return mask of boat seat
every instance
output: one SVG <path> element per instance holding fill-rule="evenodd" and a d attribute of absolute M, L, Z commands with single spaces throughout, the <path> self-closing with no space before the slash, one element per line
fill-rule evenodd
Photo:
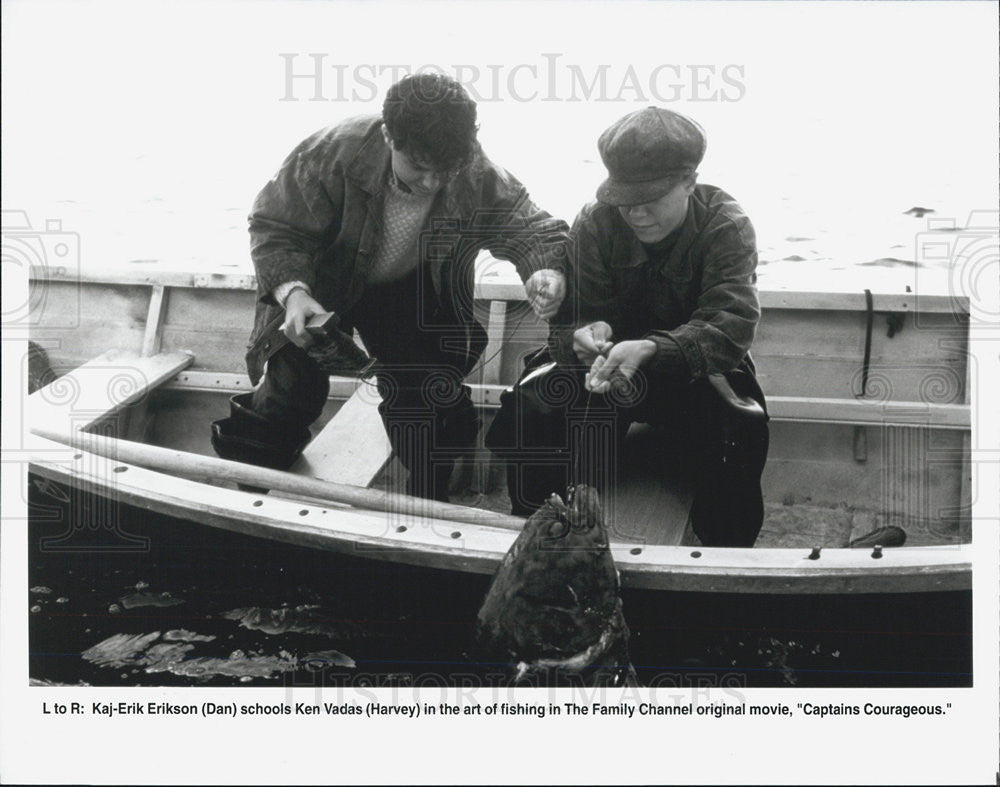
<path fill-rule="evenodd" d="M 379 397 L 373 386 L 362 384 L 307 446 L 290 470 L 294 473 L 326 481 L 368 487 L 392 457 L 392 450 L 378 411 Z"/>
<path fill-rule="evenodd" d="M 123 411 L 130 406 L 144 401 L 151 391 L 174 376 L 192 363 L 195 356 L 186 352 L 173 352 L 142 356 L 135 352 L 113 349 L 95 357 L 31 394 L 27 401 L 27 413 L 32 423 L 74 431 L 83 430 Z"/>
<path fill-rule="evenodd" d="M 606 494 L 605 506 L 606 520 L 610 538 L 615 541 L 652 545 L 695 545 L 699 543 L 691 528 L 690 519 L 693 491 L 690 483 L 668 465 L 662 446 L 663 437 L 659 431 L 649 424 L 632 424 L 626 439 L 624 461 L 613 492 Z"/>
<path fill-rule="evenodd" d="M 626 458 L 614 493 L 606 495 L 605 510 L 611 540 L 639 545 L 666 545 L 699 544 L 689 522 L 693 492 L 689 485 L 666 466 L 662 444 L 662 437 L 656 429 L 646 424 L 633 424 L 626 438 Z M 294 473 L 328 481 L 366 487 L 376 479 L 394 456 L 378 410 L 378 398 L 369 387 L 361 386 L 356 391 L 305 449 L 291 469 Z"/>

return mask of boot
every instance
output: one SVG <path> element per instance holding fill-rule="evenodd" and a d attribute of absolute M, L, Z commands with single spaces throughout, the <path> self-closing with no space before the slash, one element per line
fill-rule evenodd
<path fill-rule="evenodd" d="M 214 449 L 221 458 L 279 470 L 288 470 L 312 437 L 307 427 L 292 427 L 267 420 L 251 409 L 252 393 L 243 393 L 230 398 L 230 417 L 212 422 L 211 442 Z M 241 490 L 267 493 L 265 489 L 240 484 Z"/>

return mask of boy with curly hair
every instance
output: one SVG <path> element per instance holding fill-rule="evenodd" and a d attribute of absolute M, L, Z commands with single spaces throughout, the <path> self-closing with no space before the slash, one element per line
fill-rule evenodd
<path fill-rule="evenodd" d="M 521 183 L 486 157 L 477 141 L 476 104 L 458 82 L 439 73 L 408 76 L 392 86 L 385 97 L 382 115 L 354 118 L 315 133 L 295 148 L 257 197 L 250 216 L 251 253 L 257 276 L 258 302 L 247 362 L 254 392 L 233 397 L 230 418 L 213 424 L 213 444 L 220 456 L 280 469 L 289 467 L 310 438 L 309 425 L 318 418 L 329 393 L 328 375 L 306 351 L 313 339 L 306 326 L 313 316 L 335 311 L 343 331 L 356 327 L 365 345 L 378 362 L 379 409 L 394 452 L 409 471 L 408 493 L 445 501 L 455 456 L 474 441 L 479 425 L 464 379 L 486 347 L 486 332 L 473 317 L 474 261 L 482 247 L 515 263 L 535 312 L 544 320 L 553 317 L 565 292 L 564 267 L 568 227 L 534 205 Z"/>

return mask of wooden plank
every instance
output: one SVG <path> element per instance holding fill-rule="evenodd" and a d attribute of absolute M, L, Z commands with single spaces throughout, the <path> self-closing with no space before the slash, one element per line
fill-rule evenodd
<path fill-rule="evenodd" d="M 484 360 L 481 382 L 485 384 L 499 384 L 502 362 L 502 351 L 504 339 L 506 318 L 506 301 L 492 301 L 490 305 L 489 320 L 487 328 L 488 342 L 483 354 Z"/>
<path fill-rule="evenodd" d="M 129 351 L 109 350 L 63 376 L 28 397 L 28 414 L 33 424 L 82 430 L 134 403 L 141 401 L 156 387 L 192 363 L 193 355 L 186 353 L 167 353 L 144 357 Z"/>
<path fill-rule="evenodd" d="M 609 536 L 612 540 L 652 545 L 679 545 L 683 543 L 689 523 L 693 494 L 693 488 L 666 467 L 662 445 L 662 437 L 656 429 L 647 425 L 633 424 L 627 437 L 624 455 L 625 459 L 618 478 L 611 477 L 604 503 Z"/>
<path fill-rule="evenodd" d="M 964 543 L 972 543 L 972 525 L 971 521 L 972 503 L 972 494 L 971 490 L 972 480 L 971 445 L 971 433 L 963 435 L 961 462 L 961 471 L 958 516 L 960 541 Z"/>
<path fill-rule="evenodd" d="M 911 520 L 919 519 L 946 533 L 953 529 L 951 519 L 960 499 L 960 469 L 963 432 L 958 430 L 933 430 L 904 427 L 868 427 L 867 459 L 861 463 L 854 458 L 852 426 L 806 423 L 771 422 L 770 449 L 762 480 L 765 500 L 777 504 L 797 505 L 804 504 L 888 512 L 893 508 L 893 489 L 920 493 L 919 501 L 912 506 Z M 925 452 L 894 453 L 891 431 L 900 429 L 912 433 L 926 433 Z"/>
<path fill-rule="evenodd" d="M 293 473 L 256 466 L 241 462 L 200 455 L 94 434 L 70 431 L 63 428 L 34 425 L 31 430 L 33 434 L 122 464 L 122 469 L 113 470 L 114 474 L 127 472 L 127 463 L 162 470 L 187 479 L 211 485 L 221 483 L 236 483 L 280 490 L 290 495 L 347 504 L 385 515 L 424 516 L 466 524 L 478 524 L 518 531 L 523 527 L 523 519 L 495 512 L 338 483 L 299 476 Z M 167 477 L 163 480 L 166 487 L 181 479 Z"/>
<path fill-rule="evenodd" d="M 30 281 L 67 282 L 74 284 L 109 283 L 146 286 L 160 284 L 170 287 L 252 290 L 257 286 L 253 271 L 241 271 L 231 268 L 192 272 L 181 267 L 171 268 L 167 262 L 156 260 L 157 264 L 134 269 L 122 266 L 71 271 L 60 271 L 52 267 L 33 269 L 29 277 Z M 865 311 L 864 292 L 821 292 L 760 289 L 759 294 L 762 308 L 776 308 Z M 957 309 L 969 313 L 968 297 L 948 295 L 879 293 L 873 293 L 875 311 L 909 311 L 952 313 Z M 516 275 L 497 276 L 495 267 L 486 264 L 481 268 L 490 271 L 489 275 L 477 276 L 474 297 L 486 300 L 524 301 L 526 297 L 522 283 Z"/>
<path fill-rule="evenodd" d="M 866 311 L 866 303 L 863 291 L 851 292 L 790 291 L 761 289 L 758 293 L 762 309 L 793 309 L 833 311 Z M 957 309 L 967 314 L 969 309 L 969 298 L 960 296 L 905 293 L 885 293 L 873 292 L 873 312 L 897 312 L 918 311 L 922 313 L 952 313 Z"/>
<path fill-rule="evenodd" d="M 862 375 L 862 359 L 817 358 L 780 356 L 754 352 L 753 357 L 757 367 L 757 377 L 767 396 L 796 396 L 853 399 L 860 390 Z M 923 363 L 915 359 L 903 362 L 872 364 L 868 384 L 867 401 L 896 400 L 907 402 L 927 401 L 934 404 L 959 404 L 968 401 L 964 383 L 965 372 L 962 365 L 945 360 Z"/>
<path fill-rule="evenodd" d="M 801 310 L 764 310 L 757 329 L 752 350 L 753 356 L 764 355 L 816 358 L 841 358 L 863 360 L 866 332 L 866 321 L 864 312 L 837 311 L 813 312 Z M 967 333 L 967 327 L 953 324 L 948 315 L 922 315 L 919 319 L 913 314 L 902 315 L 902 324 L 890 338 L 887 313 L 876 312 L 873 316 L 872 363 L 899 364 L 913 360 L 927 362 L 945 360 L 964 367 L 964 349 L 959 346 L 943 346 L 939 339 Z"/>
<path fill-rule="evenodd" d="M 160 283 L 151 288 L 141 355 L 145 357 L 160 353 L 163 324 L 168 301 L 168 290 Z M 144 399 L 129 410 L 126 438 L 145 442 L 152 428 L 154 418 L 148 408 L 148 399 Z"/>
<path fill-rule="evenodd" d="M 845 292 L 823 292 L 761 289 L 758 294 L 763 308 L 864 312 L 867 308 L 863 291 Z M 873 297 L 873 310 L 878 311 L 910 311 L 951 313 L 958 309 L 968 313 L 968 298 L 957 296 L 874 292 Z M 526 300 L 523 285 L 514 274 L 507 276 L 478 277 L 476 284 L 475 297 L 490 300 L 498 299 L 511 301 Z"/>
<path fill-rule="evenodd" d="M 247 369 L 244 355 L 254 319 L 255 295 L 252 291 L 188 288 L 171 288 L 169 308 L 163 331 L 163 350 L 180 350 L 196 348 L 197 356 L 194 368 L 233 373 L 243 372 Z"/>
<path fill-rule="evenodd" d="M 320 433 L 308 445 L 291 469 L 293 473 L 325 481 L 367 487 L 391 458 L 392 450 L 378 408 L 379 397 L 368 385 L 360 386 Z"/>
<path fill-rule="evenodd" d="M 765 520 L 754 546 L 758 548 L 797 548 L 810 549 L 814 547 L 829 548 L 844 548 L 852 536 L 853 515 L 848 509 L 805 505 L 787 506 L 771 504 L 765 506 Z M 859 535 L 866 534 L 875 528 L 871 527 Z"/>
<path fill-rule="evenodd" d="M 88 268 L 80 270 L 55 271 L 50 269 L 35 271 L 28 278 L 33 281 L 58 281 L 76 284 L 119 284 L 129 286 L 147 286 L 160 284 L 169 287 L 254 290 L 256 286 L 256 278 L 252 272 L 235 272 L 231 270 L 199 271 L 194 272 L 181 268 L 170 268 L 167 264 L 154 260 L 140 268 L 133 268 L 122 266 L 103 268 Z"/>
<path fill-rule="evenodd" d="M 768 396 L 769 413 L 773 421 L 785 421 L 861 425 L 903 425 L 936 429 L 969 430 L 971 425 L 970 406 L 966 404 L 931 404 L 922 402 L 865 400 L 825 397 L 791 396 Z M 165 388 L 236 393 L 253 389 L 245 374 L 203 371 L 187 369 L 165 384 Z M 500 394 L 508 387 L 501 384 L 481 384 L 471 381 L 472 398 L 477 407 L 498 408 Z M 331 377 L 330 397 L 334 399 L 348 399 L 358 389 L 358 382 L 349 378 Z"/>
<path fill-rule="evenodd" d="M 164 285 L 158 284 L 152 286 L 141 353 L 144 357 L 157 354 L 160 350 L 163 326 L 167 303 L 167 291 Z"/>
<path fill-rule="evenodd" d="M 200 370 L 188 368 L 177 374 L 162 387 L 166 389 L 214 392 L 233 394 L 253 390 L 253 386 L 245 373 Z M 329 399 L 346 400 L 358 390 L 360 383 L 357 379 L 331 375 Z"/>
<path fill-rule="evenodd" d="M 44 309 L 41 322 L 31 328 L 31 339 L 45 342 L 52 368 L 75 367 L 88 361 L 104 348 L 134 351 L 137 355 L 141 349 L 149 301 L 149 289 L 108 285 L 75 285 L 62 282 L 51 282 L 46 285 Z"/>
<path fill-rule="evenodd" d="M 901 425 L 918 427 L 958 429 L 968 430 L 971 426 L 969 405 L 959 404 L 932 404 L 921 402 L 887 402 L 815 397 L 775 397 L 768 397 L 768 409 L 772 420 L 844 424 Z"/>

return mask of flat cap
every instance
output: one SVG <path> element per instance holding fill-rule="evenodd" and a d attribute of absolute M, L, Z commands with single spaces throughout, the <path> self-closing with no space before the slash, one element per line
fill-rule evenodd
<path fill-rule="evenodd" d="M 599 202 L 617 206 L 641 204 L 655 200 L 667 193 L 676 183 L 678 178 L 694 171 L 703 158 L 707 143 L 706 135 L 702 127 L 690 118 L 674 111 L 656 107 L 646 107 L 623 117 L 602 133 L 598 141 L 599 151 L 609 176 L 596 191 Z"/>

